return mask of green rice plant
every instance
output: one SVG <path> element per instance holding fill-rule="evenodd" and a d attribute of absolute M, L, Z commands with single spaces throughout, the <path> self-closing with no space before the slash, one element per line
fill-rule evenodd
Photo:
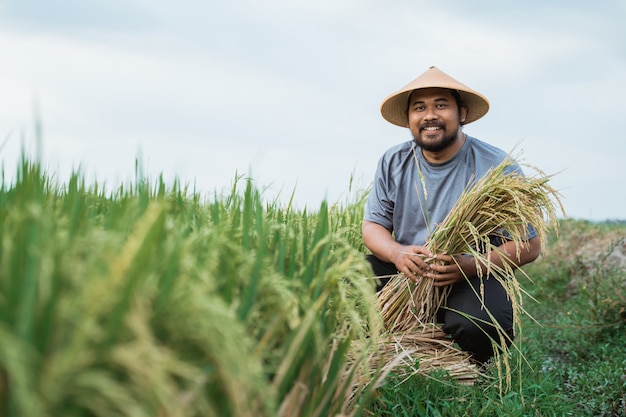
<path fill-rule="evenodd" d="M 137 181 L 107 193 L 102 185 L 87 186 L 79 173 L 73 174 L 66 185 L 55 184 L 39 165 L 23 160 L 14 183 L 1 185 L 0 198 L 0 414 L 10 416 L 121 416 L 360 415 L 384 374 L 370 374 L 368 363 L 381 326 L 372 282 L 362 278 L 370 273 L 362 254 L 346 238 L 359 219 L 323 202 L 318 212 L 299 211 L 266 202 L 250 180 L 236 179 L 229 193 L 206 200 L 176 183 L 169 189 L 161 179 L 153 186 L 138 174 Z M 364 347 L 357 357 L 348 353 L 354 340 Z"/>

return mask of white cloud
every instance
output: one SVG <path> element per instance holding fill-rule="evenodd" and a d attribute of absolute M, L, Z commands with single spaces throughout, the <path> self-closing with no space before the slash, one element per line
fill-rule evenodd
<path fill-rule="evenodd" d="M 492 108 L 484 119 L 465 128 L 467 132 L 508 150 L 521 140 L 529 161 L 550 172 L 563 172 L 554 180 L 564 188 L 575 216 L 622 217 L 616 195 L 604 191 L 622 186 L 623 176 L 615 162 L 626 157 L 619 113 L 624 94 L 626 69 L 623 28 L 615 16 L 621 4 L 608 2 L 559 8 L 542 3 L 507 6 L 494 2 L 488 14 L 479 11 L 486 3 L 468 5 L 460 2 L 426 8 L 408 0 L 391 2 L 311 0 L 291 2 L 285 0 L 216 2 L 180 1 L 175 8 L 162 1 L 133 0 L 129 23 L 120 29 L 113 18 L 124 11 L 122 2 L 109 3 L 110 9 L 94 26 L 70 25 L 57 15 L 31 17 L 25 12 L 16 20 L 5 14 L 0 32 L 0 137 L 13 132 L 1 158 L 6 162 L 14 160 L 12 153 L 19 153 L 20 131 L 32 125 L 33 96 L 39 99 L 44 126 L 45 154 L 55 169 L 66 170 L 83 162 L 85 170 L 110 183 L 132 177 L 139 149 L 149 172 L 194 181 L 205 190 L 228 186 L 236 173 L 252 173 L 260 183 L 290 190 L 297 183 L 296 197 L 314 207 L 325 195 L 332 199 L 344 192 L 352 172 L 371 179 L 379 155 L 389 146 L 408 139 L 408 132 L 383 122 L 377 109 L 382 99 L 433 64 L 490 97 Z M 587 167 L 591 165 L 614 166 L 613 172 Z M 598 12 L 603 7 L 616 12 L 605 16 Z M 587 186 L 589 177 L 597 184 L 592 190 Z"/>

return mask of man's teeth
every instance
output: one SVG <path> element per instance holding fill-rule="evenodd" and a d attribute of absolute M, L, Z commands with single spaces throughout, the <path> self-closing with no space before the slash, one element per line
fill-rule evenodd
<path fill-rule="evenodd" d="M 437 130 L 440 128 L 438 127 L 425 127 L 424 130 L 433 131 Z"/>

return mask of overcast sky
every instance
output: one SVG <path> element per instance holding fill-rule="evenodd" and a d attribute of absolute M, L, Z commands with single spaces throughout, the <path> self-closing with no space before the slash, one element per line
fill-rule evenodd
<path fill-rule="evenodd" d="M 345 201 L 352 175 L 359 189 L 370 185 L 378 158 L 389 147 L 411 138 L 408 130 L 386 123 L 378 111 L 382 100 L 433 65 L 488 97 L 492 108 L 484 118 L 463 128 L 466 133 L 510 151 L 517 146 L 525 162 L 555 175 L 551 184 L 561 191 L 568 216 L 596 220 L 626 218 L 626 136 L 624 132 L 626 83 L 626 0 L 511 1 L 493 0 L 430 2 L 418 0 L 177 0 L 0 0 L 0 139 L 5 143 L 0 153 L 7 177 L 13 174 L 22 146 L 35 157 L 34 123 L 37 113 L 43 124 L 43 161 L 49 171 L 64 183 L 79 165 L 89 182 L 97 181 L 113 189 L 134 177 L 136 159 L 140 159 L 148 176 L 163 175 L 169 183 L 176 177 L 205 194 L 228 189 L 237 174 L 251 175 L 267 197 L 289 196 L 294 188 L 297 206 L 317 209 L 322 200 Z"/>

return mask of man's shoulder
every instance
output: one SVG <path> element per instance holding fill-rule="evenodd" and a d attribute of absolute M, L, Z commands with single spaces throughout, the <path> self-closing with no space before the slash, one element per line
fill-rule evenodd
<path fill-rule="evenodd" d="M 496 146 L 476 138 L 468 135 L 469 144 L 473 154 L 477 157 L 481 159 L 490 161 L 490 162 L 498 164 L 504 160 L 508 155 L 504 150 Z"/>
<path fill-rule="evenodd" d="M 392 155 L 400 153 L 412 152 L 414 141 L 404 141 L 406 142 L 399 143 L 390 147 L 385 151 L 384 155 Z"/>
<path fill-rule="evenodd" d="M 506 159 L 513 156 L 506 152 L 500 148 L 475 138 L 471 138 L 471 153 L 473 162 L 477 171 L 481 170 L 486 172 L 486 170 L 496 166 Z M 523 170 L 514 157 L 512 160 L 513 164 L 505 169 L 505 172 L 517 172 L 523 174 Z"/>
<path fill-rule="evenodd" d="M 380 158 L 381 162 L 389 163 L 393 164 L 400 163 L 400 164 L 407 158 L 411 157 L 413 153 L 413 141 L 407 141 L 392 146 L 385 151 Z"/>

